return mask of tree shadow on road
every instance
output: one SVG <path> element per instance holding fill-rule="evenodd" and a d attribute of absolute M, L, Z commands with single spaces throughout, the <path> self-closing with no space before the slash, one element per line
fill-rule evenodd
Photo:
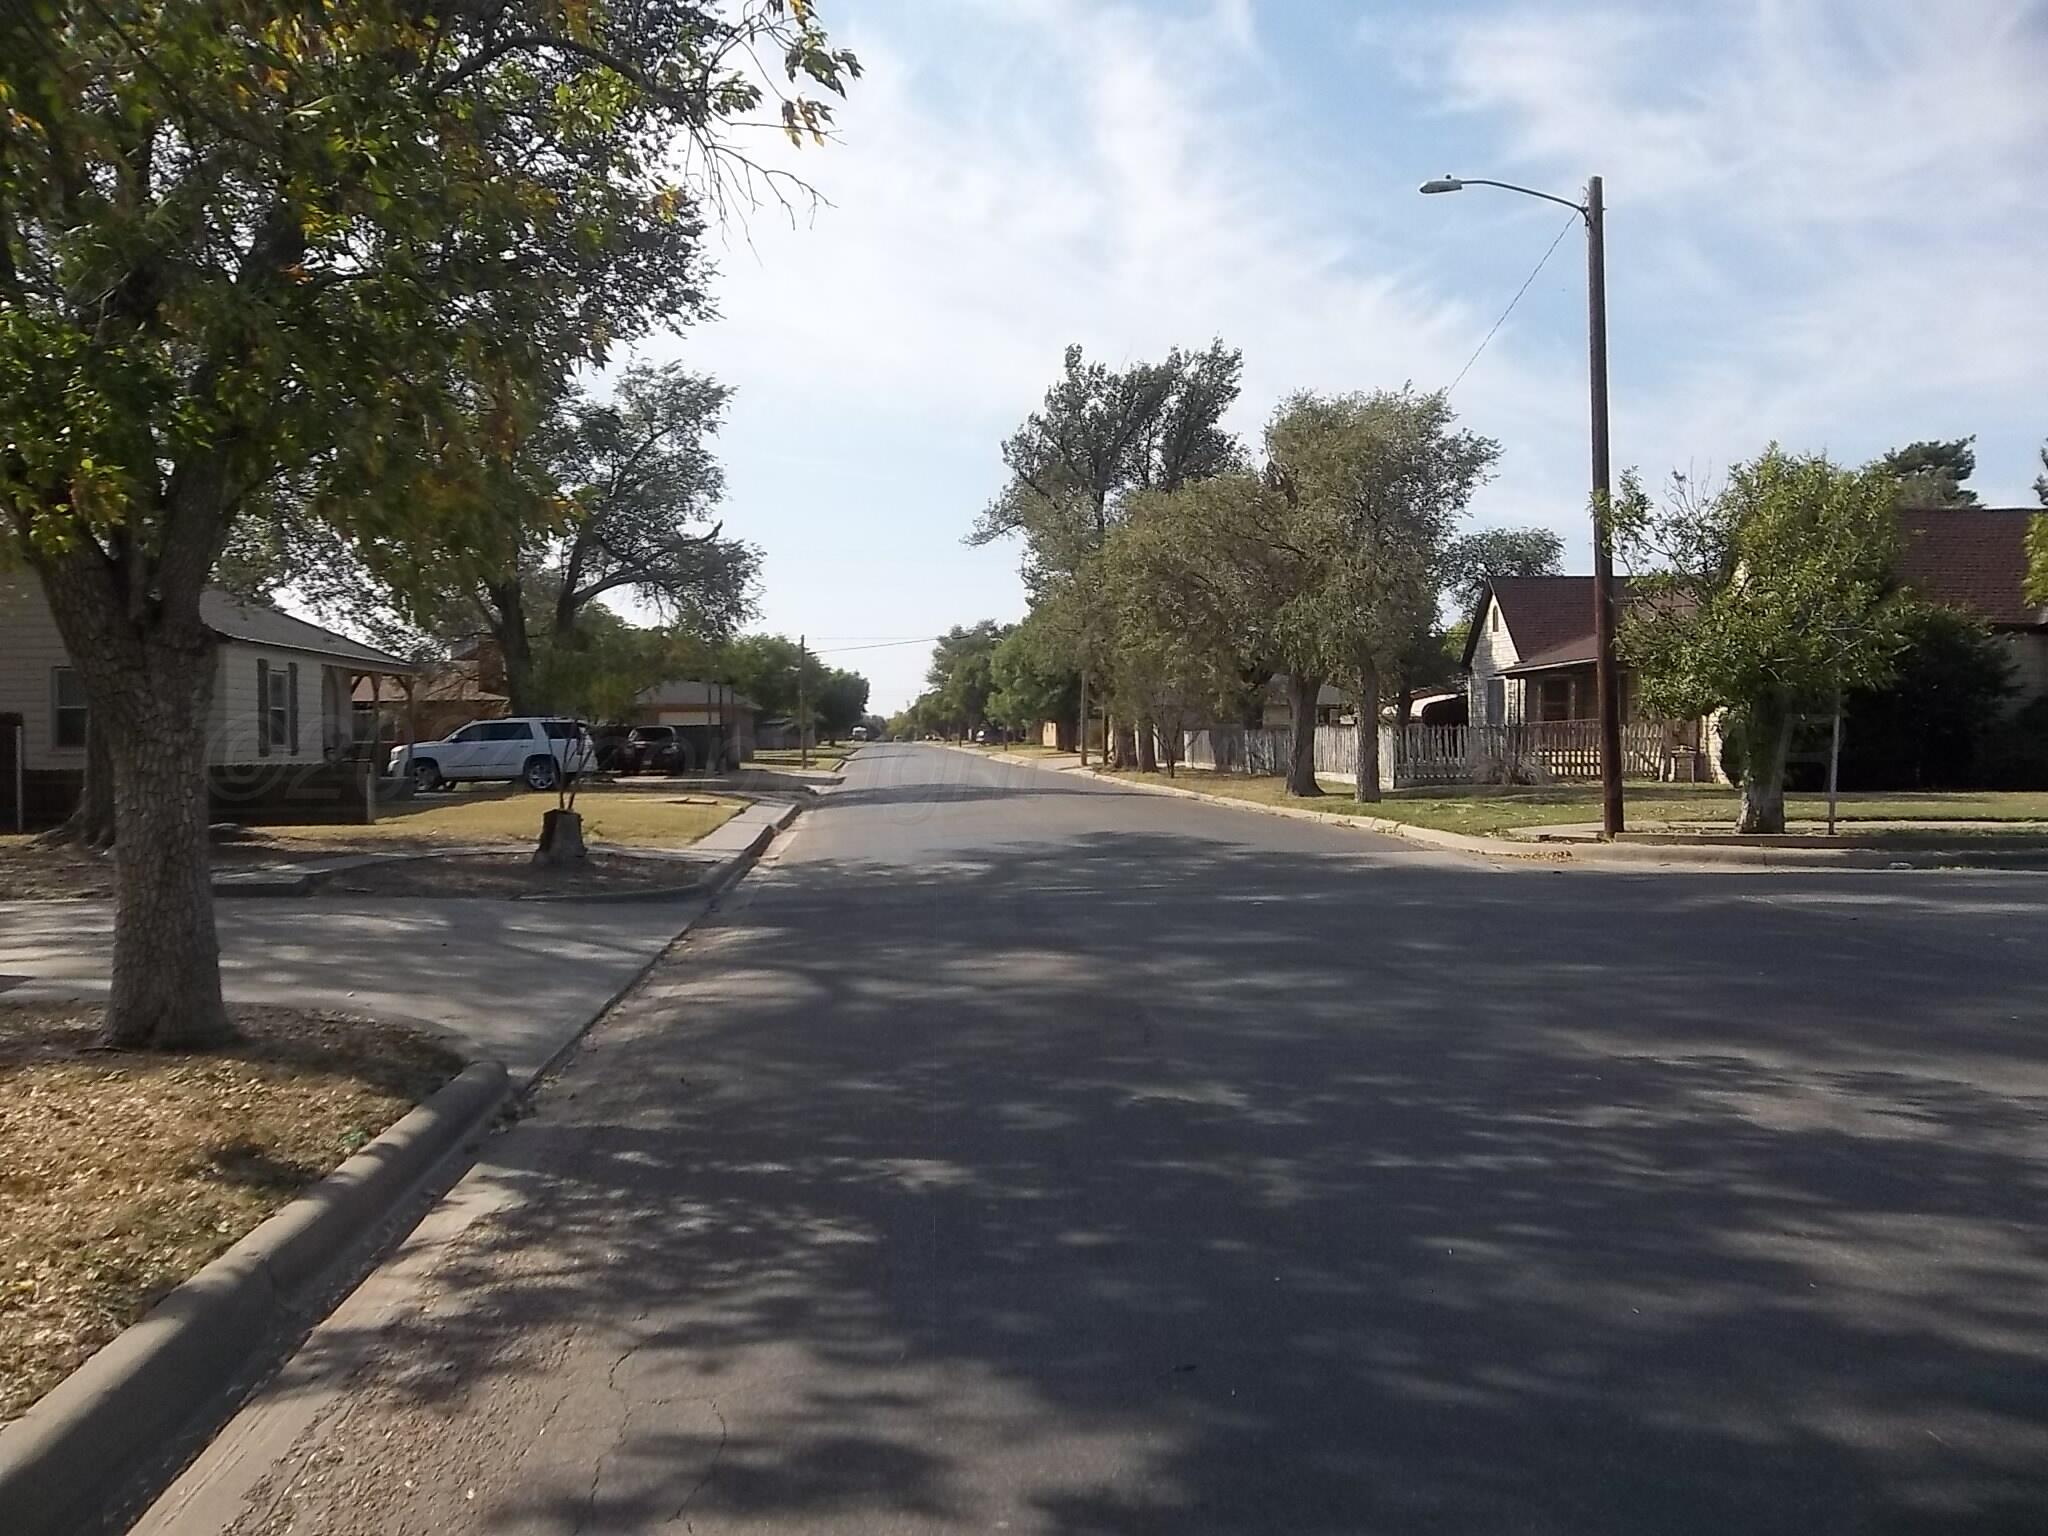
<path fill-rule="evenodd" d="M 486 1494 L 489 1530 L 996 1528 L 1058 1532 L 1971 1532 L 2038 1531 L 2048 1500 L 2048 1152 L 2047 985 L 2028 947 L 2001 948 L 1984 926 L 2011 887 L 1956 883 L 1946 905 L 1920 887 L 1482 871 L 1264 853 L 1189 836 L 1112 833 L 992 847 L 935 867 L 819 860 L 765 872 L 718 927 L 674 953 L 491 1159 L 524 1202 L 471 1234 L 438 1275 L 433 1309 L 388 1328 L 360 1391 L 405 1434 L 531 1447 Z M 362 1481 L 354 1505 L 369 1520 L 396 1492 Z"/>

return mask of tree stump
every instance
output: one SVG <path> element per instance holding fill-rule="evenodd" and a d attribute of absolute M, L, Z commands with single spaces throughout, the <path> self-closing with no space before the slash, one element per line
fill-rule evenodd
<path fill-rule="evenodd" d="M 533 857 L 535 866 L 566 867 L 586 862 L 587 856 L 581 813 L 564 809 L 545 811 L 540 842 Z"/>

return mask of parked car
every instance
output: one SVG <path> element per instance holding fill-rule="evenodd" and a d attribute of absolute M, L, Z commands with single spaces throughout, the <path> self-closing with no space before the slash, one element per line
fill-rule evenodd
<path fill-rule="evenodd" d="M 629 774 L 637 770 L 638 754 L 633 742 L 633 729 L 624 725 L 600 725 L 591 728 L 597 771 L 618 774 Z"/>
<path fill-rule="evenodd" d="M 634 757 L 634 767 L 623 771 L 675 774 L 691 772 L 696 766 L 696 752 L 684 731 L 676 726 L 638 726 L 631 732 L 630 749 Z"/>
<path fill-rule="evenodd" d="M 417 791 L 428 791 L 456 782 L 501 780 L 536 790 L 553 790 L 565 776 L 572 779 L 596 766 L 596 749 L 589 732 L 578 722 L 561 718 L 516 717 L 471 722 L 441 740 L 398 747 L 392 756 L 391 773 L 410 776 Z"/>

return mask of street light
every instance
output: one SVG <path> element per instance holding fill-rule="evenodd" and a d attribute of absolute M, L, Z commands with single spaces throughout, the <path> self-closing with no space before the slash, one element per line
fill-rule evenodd
<path fill-rule="evenodd" d="M 1445 176 L 1422 183 L 1420 190 L 1425 196 L 1456 192 L 1470 186 L 1489 186 L 1559 204 L 1575 211 L 1586 224 L 1588 243 L 1588 308 L 1595 611 L 1596 673 L 1600 723 L 1600 752 L 1603 799 L 1603 835 L 1612 839 L 1624 827 L 1619 680 L 1615 651 L 1615 611 L 1609 515 L 1611 497 L 1605 291 L 1603 182 L 1599 175 L 1589 178 L 1583 203 L 1514 184 L 1488 179 Z"/>

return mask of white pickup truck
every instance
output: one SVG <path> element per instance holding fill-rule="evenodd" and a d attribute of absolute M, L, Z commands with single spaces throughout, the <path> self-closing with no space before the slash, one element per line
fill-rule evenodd
<path fill-rule="evenodd" d="M 397 747 L 391 758 L 390 774 L 410 776 L 417 791 L 426 792 L 456 782 L 501 780 L 540 791 L 554 789 L 565 776 L 572 779 L 595 766 L 595 749 L 590 735 L 579 722 L 560 718 L 516 717 L 471 722 L 442 739 Z"/>

